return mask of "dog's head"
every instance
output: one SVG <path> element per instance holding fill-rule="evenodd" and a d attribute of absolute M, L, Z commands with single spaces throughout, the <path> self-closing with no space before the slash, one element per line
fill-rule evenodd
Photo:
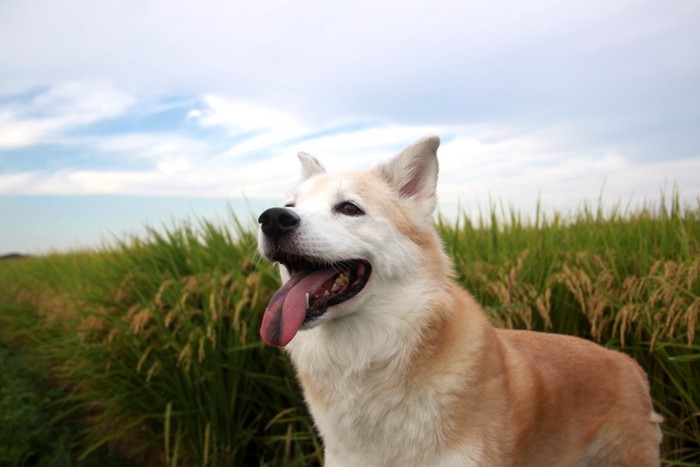
<path fill-rule="evenodd" d="M 294 195 L 284 206 L 268 209 L 260 215 L 259 250 L 264 257 L 281 265 L 280 271 L 285 283 L 273 296 L 265 312 L 261 329 L 261 338 L 270 345 L 284 346 L 294 337 L 299 329 L 313 327 L 325 321 L 356 312 L 370 303 L 378 288 L 425 273 L 425 258 L 421 251 L 428 246 L 435 248 L 435 234 L 429 221 L 436 203 L 437 159 L 438 137 L 429 137 L 407 148 L 388 162 L 367 171 L 335 174 L 327 172 L 316 159 L 304 153 L 300 153 L 303 177 Z"/>

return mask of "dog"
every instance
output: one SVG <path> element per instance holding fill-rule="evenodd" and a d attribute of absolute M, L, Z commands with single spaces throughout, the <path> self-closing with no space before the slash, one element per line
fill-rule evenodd
<path fill-rule="evenodd" d="M 266 259 L 279 264 L 283 282 L 264 312 L 260 333 L 266 344 L 285 348 L 292 361 L 309 408 L 324 445 L 326 466 L 659 466 L 662 417 L 654 412 L 646 374 L 631 357 L 576 337 L 526 331 L 495 329 L 474 297 L 456 284 L 452 264 L 430 219 L 436 204 L 439 137 L 428 137 L 374 168 L 362 172 L 328 173 L 313 156 L 299 152 L 303 179 L 284 207 L 271 207 L 259 216 L 258 250 Z"/>

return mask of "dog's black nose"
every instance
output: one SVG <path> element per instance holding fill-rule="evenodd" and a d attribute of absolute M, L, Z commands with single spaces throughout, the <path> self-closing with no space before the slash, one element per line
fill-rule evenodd
<path fill-rule="evenodd" d="M 287 208 L 281 208 L 277 207 L 268 209 L 261 214 L 258 221 L 264 234 L 273 240 L 277 240 L 289 232 L 297 228 L 301 219 L 295 212 Z"/>

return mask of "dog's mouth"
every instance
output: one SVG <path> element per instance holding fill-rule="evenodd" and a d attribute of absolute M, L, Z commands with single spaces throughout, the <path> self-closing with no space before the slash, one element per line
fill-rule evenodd
<path fill-rule="evenodd" d="M 263 340 L 268 344 L 274 346 L 285 346 L 296 334 L 303 324 L 308 323 L 322 316 L 330 307 L 351 299 L 361 291 L 368 281 L 371 273 L 371 265 L 368 261 L 357 259 L 327 263 L 310 258 L 288 255 L 284 255 L 272 259 L 285 266 L 292 276 L 272 297 L 264 313 L 260 333 Z"/>

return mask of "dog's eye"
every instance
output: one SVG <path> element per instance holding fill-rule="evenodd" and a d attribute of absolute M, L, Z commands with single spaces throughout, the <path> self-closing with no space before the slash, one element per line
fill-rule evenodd
<path fill-rule="evenodd" d="M 351 202 L 344 202 L 339 204 L 335 208 L 336 212 L 345 215 L 354 217 L 363 215 L 365 213 L 357 205 Z"/>
<path fill-rule="evenodd" d="M 293 208 L 295 207 L 295 203 L 293 202 L 289 202 L 284 205 L 285 208 Z"/>

